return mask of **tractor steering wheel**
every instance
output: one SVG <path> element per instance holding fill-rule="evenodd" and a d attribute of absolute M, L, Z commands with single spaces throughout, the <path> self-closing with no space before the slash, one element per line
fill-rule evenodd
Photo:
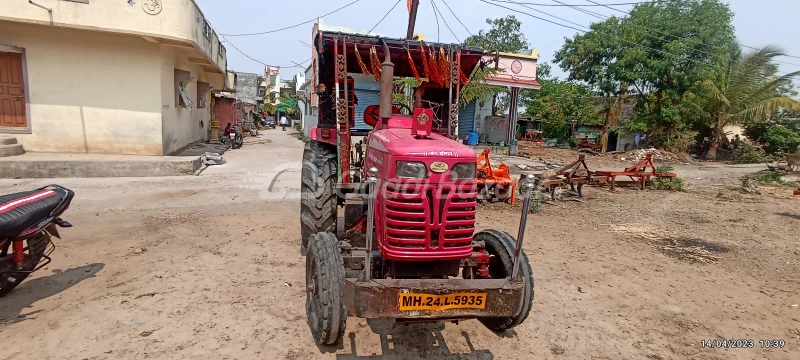
<path fill-rule="evenodd" d="M 377 122 L 380 118 L 379 111 L 379 106 L 375 106 L 369 111 L 369 115 L 371 115 Z M 413 110 L 407 105 L 402 103 L 392 103 L 392 106 L 395 107 L 402 108 L 408 111 L 408 115 L 412 115 L 413 114 Z"/>
<path fill-rule="evenodd" d="M 407 115 L 413 115 L 413 109 L 409 106 L 405 104 L 401 103 L 392 103 L 393 108 L 395 106 L 396 106 L 402 109 L 404 109 L 408 111 Z"/>

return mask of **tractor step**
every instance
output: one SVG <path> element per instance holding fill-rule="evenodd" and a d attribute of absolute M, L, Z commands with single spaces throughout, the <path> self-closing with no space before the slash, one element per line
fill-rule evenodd
<path fill-rule="evenodd" d="M 359 283 L 357 279 L 347 278 L 344 283 L 344 304 L 349 313 L 357 317 L 366 318 L 418 319 L 441 320 L 487 317 L 516 316 L 520 311 L 523 299 L 524 283 L 511 281 L 506 279 L 375 279 Z"/>

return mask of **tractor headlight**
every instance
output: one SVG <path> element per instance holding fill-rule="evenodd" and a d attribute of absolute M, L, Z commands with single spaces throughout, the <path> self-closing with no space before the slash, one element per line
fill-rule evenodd
<path fill-rule="evenodd" d="M 424 179 L 428 177 L 427 169 L 425 164 L 421 162 L 397 161 L 396 172 L 396 178 L 419 179 Z"/>
<path fill-rule="evenodd" d="M 468 180 L 475 179 L 476 175 L 476 163 L 472 162 L 467 163 L 458 163 L 454 164 L 450 171 L 450 177 L 452 181 L 461 180 Z"/>

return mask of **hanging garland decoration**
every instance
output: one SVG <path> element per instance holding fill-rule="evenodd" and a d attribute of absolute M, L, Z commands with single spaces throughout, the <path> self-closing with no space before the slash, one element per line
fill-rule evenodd
<path fill-rule="evenodd" d="M 406 47 L 408 58 L 409 64 L 418 84 L 422 84 L 421 79 L 415 65 L 412 57 L 410 53 L 410 49 Z"/>
<path fill-rule="evenodd" d="M 439 64 L 439 71 L 441 75 L 442 79 L 442 83 L 446 88 L 450 88 L 450 67 L 448 58 L 443 49 L 443 47 L 440 47 L 439 61 L 438 66 Z"/>
<path fill-rule="evenodd" d="M 377 82 L 381 80 L 381 63 L 377 55 L 376 49 L 375 45 L 370 48 L 370 56 L 371 66 L 374 78 L 375 78 Z"/>
<path fill-rule="evenodd" d="M 433 81 L 431 75 L 429 67 L 428 62 L 427 56 L 425 50 L 421 44 L 419 47 L 422 55 L 422 59 L 423 75 L 431 81 Z"/>
<path fill-rule="evenodd" d="M 361 69 L 363 75 L 367 75 L 368 76 L 372 75 L 367 68 L 360 55 L 357 44 L 354 44 L 354 48 L 357 61 Z"/>
<path fill-rule="evenodd" d="M 434 82 L 439 85 L 443 85 L 441 81 L 438 69 L 438 67 L 435 55 L 435 51 L 431 48 L 429 50 L 429 54 L 428 58 L 429 62 L 429 66 L 431 73 L 431 77 Z"/>

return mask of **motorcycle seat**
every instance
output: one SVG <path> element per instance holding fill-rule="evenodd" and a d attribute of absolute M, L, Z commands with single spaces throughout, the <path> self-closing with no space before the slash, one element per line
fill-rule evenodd
<path fill-rule="evenodd" d="M 44 219 L 50 216 L 58 216 L 68 207 L 74 195 L 73 191 L 57 185 L 52 185 L 47 187 L 31 191 L 22 192 L 0 196 L 0 239 L 9 238 L 15 238 L 31 226 Z"/>

